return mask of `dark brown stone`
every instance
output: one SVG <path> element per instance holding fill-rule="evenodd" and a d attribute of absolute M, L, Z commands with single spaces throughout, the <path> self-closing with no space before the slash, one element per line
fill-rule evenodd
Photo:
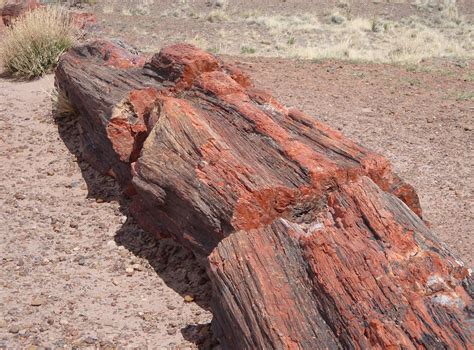
<path fill-rule="evenodd" d="M 36 0 L 8 0 L 5 4 L 0 10 L 1 17 L 3 22 L 5 26 L 11 26 L 14 20 L 22 16 L 27 12 L 35 9 L 42 6 L 40 2 Z"/>

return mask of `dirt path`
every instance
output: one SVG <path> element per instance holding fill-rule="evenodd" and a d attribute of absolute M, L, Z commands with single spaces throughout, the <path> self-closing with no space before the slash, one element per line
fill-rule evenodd
<path fill-rule="evenodd" d="M 77 130 L 74 120 L 65 118 L 54 122 L 47 92 L 53 88 L 52 76 L 38 81 L 23 83 L 0 80 L 0 162 L 0 204 L 2 208 L 0 231 L 1 268 L 0 277 L 0 348 L 24 348 L 31 344 L 53 347 L 93 347 L 97 345 L 162 349 L 209 347 L 211 340 L 208 328 L 212 315 L 206 310 L 209 298 L 208 281 L 191 255 L 168 240 L 157 242 L 137 227 L 127 215 L 127 203 L 119 194 L 114 182 L 99 175 L 86 164 L 81 162 L 76 140 Z M 411 72 L 399 67 L 328 62 L 317 63 L 253 58 L 234 60 L 262 86 L 271 89 L 285 104 L 298 106 L 355 139 L 390 158 L 398 172 L 417 188 L 427 218 L 432 224 L 433 230 L 472 267 L 473 260 L 473 128 L 474 103 L 462 95 L 474 90 L 471 68 L 453 68 L 439 72 Z M 197 304 L 183 301 L 186 294 L 196 298 Z"/>
<path fill-rule="evenodd" d="M 39 81 L 22 83 L 0 80 L 1 181 L 0 190 L 1 219 L 0 234 L 1 267 L 0 278 L 0 348 L 19 349 L 31 344 L 46 347 L 91 347 L 95 345 L 162 349 L 173 348 L 186 349 L 194 347 L 207 336 L 207 324 L 213 317 L 196 303 L 185 303 L 183 295 L 195 296 L 201 305 L 206 306 L 208 282 L 189 253 L 167 240 L 158 243 L 144 232 L 136 228 L 132 220 L 126 216 L 126 204 L 121 201 L 113 181 L 99 175 L 85 164 L 78 162 L 74 153 L 76 128 L 73 120 L 62 119 L 56 126 L 51 115 L 51 103 L 47 94 L 53 87 L 53 78 L 49 76 Z"/>

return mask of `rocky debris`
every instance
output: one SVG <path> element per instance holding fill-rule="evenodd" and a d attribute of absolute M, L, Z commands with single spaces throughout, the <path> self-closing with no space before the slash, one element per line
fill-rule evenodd
<path fill-rule="evenodd" d="M 83 30 L 89 30 L 95 26 L 97 25 L 97 18 L 95 14 L 87 12 L 70 12 L 69 16 L 71 21 L 76 28 Z"/>
<path fill-rule="evenodd" d="M 473 344 L 467 309 L 472 303 L 470 272 L 439 243 L 422 220 L 418 198 L 413 188 L 393 173 L 386 159 L 358 145 L 301 111 L 280 105 L 269 93 L 255 88 L 244 74 L 213 56 L 190 45 L 180 44 L 167 47 L 147 61 L 124 46 L 101 41 L 75 48 L 62 57 L 56 72 L 56 83 L 79 112 L 84 154 L 99 171 L 114 176 L 132 199 L 131 211 L 141 226 L 161 237 L 170 236 L 193 251 L 207 269 L 213 288 L 214 329 L 224 348 L 430 348 L 436 344 L 445 348 L 468 348 Z M 433 279 L 441 281 L 433 291 Z"/>
<path fill-rule="evenodd" d="M 0 10 L 1 17 L 3 22 L 5 26 L 11 26 L 14 20 L 20 17 L 29 11 L 33 10 L 42 6 L 39 0 L 8 0 L 5 4 Z"/>
<path fill-rule="evenodd" d="M 45 299 L 41 296 L 35 296 L 32 300 L 30 304 L 32 306 L 40 306 L 44 304 L 45 303 Z"/>

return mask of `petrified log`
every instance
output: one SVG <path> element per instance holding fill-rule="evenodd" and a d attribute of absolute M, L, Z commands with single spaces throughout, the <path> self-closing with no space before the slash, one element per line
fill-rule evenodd
<path fill-rule="evenodd" d="M 0 14 L 3 22 L 5 26 L 11 26 L 14 20 L 23 15 L 27 12 L 35 9 L 42 6 L 38 0 L 8 0 L 5 4 L 0 10 Z"/>
<path fill-rule="evenodd" d="M 253 87 L 248 77 L 237 69 L 192 46 L 181 44 L 167 47 L 147 61 L 125 45 L 99 41 L 73 49 L 62 57 L 56 72 L 56 84 L 68 97 L 79 113 L 84 155 L 99 170 L 115 177 L 132 198 L 131 211 L 143 227 L 160 236 L 171 236 L 192 250 L 206 266 L 213 285 L 213 327 L 223 347 L 231 349 L 420 348 L 446 348 L 467 349 L 472 346 L 472 285 L 470 273 L 433 235 L 422 221 L 418 198 L 413 188 L 393 173 L 386 159 L 358 145 L 298 110 L 285 108 L 269 94 Z"/>

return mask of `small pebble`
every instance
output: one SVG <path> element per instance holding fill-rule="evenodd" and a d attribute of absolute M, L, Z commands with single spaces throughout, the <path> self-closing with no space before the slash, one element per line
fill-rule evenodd
<path fill-rule="evenodd" d="M 32 306 L 41 306 L 45 302 L 44 298 L 40 296 L 37 296 L 33 298 L 30 304 Z"/>
<path fill-rule="evenodd" d="M 143 271 L 143 266 L 142 266 L 139 264 L 135 264 L 132 266 L 134 270 L 139 271 Z"/>
<path fill-rule="evenodd" d="M 15 334 L 19 333 L 20 329 L 18 326 L 14 325 L 10 327 L 8 331 L 9 331 L 9 333 Z"/>
<path fill-rule="evenodd" d="M 14 195 L 16 199 L 21 200 L 27 199 L 26 198 L 26 196 L 25 195 L 20 193 L 17 193 Z"/>

